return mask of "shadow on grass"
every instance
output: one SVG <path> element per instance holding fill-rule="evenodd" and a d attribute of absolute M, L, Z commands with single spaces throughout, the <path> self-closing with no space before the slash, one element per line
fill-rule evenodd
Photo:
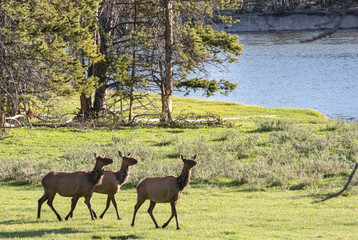
<path fill-rule="evenodd" d="M 228 137 L 221 137 L 219 138 L 214 139 L 211 141 L 218 142 L 222 142 L 228 140 Z"/>
<path fill-rule="evenodd" d="M 123 185 L 122 185 L 120 189 L 123 190 L 127 190 L 131 189 L 136 188 L 137 184 L 132 182 L 129 182 L 127 183 Z"/>
<path fill-rule="evenodd" d="M 165 155 L 169 158 L 174 158 L 172 159 L 180 158 L 180 154 L 178 153 L 172 153 Z"/>
<path fill-rule="evenodd" d="M 30 185 L 30 183 L 22 181 L 17 181 L 9 179 L 5 179 L 7 180 L 3 181 L 3 183 L 9 186 L 16 187 L 21 186 Z"/>
<path fill-rule="evenodd" d="M 32 183 L 21 181 L 12 180 L 6 179 L 8 180 L 0 181 L 0 186 L 5 186 L 10 187 L 21 188 L 21 190 L 31 190 L 31 191 L 35 189 L 42 188 L 44 187 L 40 184 L 36 183 Z"/>
<path fill-rule="evenodd" d="M 43 237 L 48 234 L 59 234 L 63 235 L 66 234 L 70 234 L 79 233 L 80 231 L 72 229 L 73 228 L 62 228 L 60 229 L 46 229 L 34 230 L 16 231 L 0 232 L 0 238 L 7 238 L 11 239 L 16 238 L 28 238 L 39 237 Z"/>
<path fill-rule="evenodd" d="M 4 221 L 0 222 L 0 225 L 11 225 L 26 224 L 38 223 L 38 222 L 37 218 L 36 220 L 29 220 L 31 221 L 23 220 L 12 220 Z"/>
<path fill-rule="evenodd" d="M 162 141 L 164 142 L 159 142 L 152 145 L 158 147 L 163 147 L 168 146 L 174 144 L 174 142 L 172 141 Z"/>
<path fill-rule="evenodd" d="M 111 236 L 108 238 L 117 240 L 135 239 L 140 239 L 141 237 L 134 235 L 122 235 L 120 236 Z M 93 236 L 92 235 L 92 239 L 102 239 L 102 237 L 100 236 L 95 236 L 97 235 Z M 106 236 L 105 238 L 107 238 Z"/>

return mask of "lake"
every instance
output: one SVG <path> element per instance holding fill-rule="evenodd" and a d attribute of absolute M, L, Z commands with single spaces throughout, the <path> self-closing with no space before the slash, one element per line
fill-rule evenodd
<path fill-rule="evenodd" d="M 203 97 L 200 92 L 190 94 L 190 96 L 214 100 L 231 101 L 249 105 L 254 105 L 273 108 L 307 108 L 316 110 L 330 117 L 337 117 L 347 119 L 358 119 L 358 30 L 342 30 L 327 38 L 309 43 L 300 43 L 301 40 L 310 38 L 318 34 L 319 31 L 292 32 L 250 33 L 239 33 L 240 43 L 244 44 L 244 50 L 239 63 L 228 64 L 222 72 L 213 67 L 208 69 L 212 78 L 218 79 L 225 78 L 233 82 L 238 83 L 238 87 L 228 97 L 218 94 L 209 98 Z"/>

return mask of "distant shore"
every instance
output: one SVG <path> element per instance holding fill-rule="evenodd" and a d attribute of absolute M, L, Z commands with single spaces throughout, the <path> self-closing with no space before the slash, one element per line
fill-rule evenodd
<path fill-rule="evenodd" d="M 217 24 L 220 30 L 224 30 L 227 32 L 250 32 L 273 31 L 289 31 L 312 30 L 323 30 L 332 28 L 338 19 L 337 17 L 339 12 L 338 10 L 326 9 L 307 9 L 303 10 L 298 10 L 289 12 L 267 13 L 248 13 L 237 16 L 240 20 L 240 22 L 235 23 L 230 27 L 222 23 Z M 340 29 L 353 29 L 358 28 L 358 9 L 354 9 L 349 11 L 341 24 Z"/>

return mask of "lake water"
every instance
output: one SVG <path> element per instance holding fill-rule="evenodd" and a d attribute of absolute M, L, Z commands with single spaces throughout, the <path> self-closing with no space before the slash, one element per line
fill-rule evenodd
<path fill-rule="evenodd" d="M 305 108 L 314 109 L 330 117 L 338 117 L 348 119 L 358 119 L 358 30 L 344 30 L 336 33 L 330 37 L 309 43 L 300 43 L 300 41 L 317 35 L 318 31 L 298 32 L 258 33 L 239 33 L 240 41 L 245 47 L 239 63 L 230 64 L 223 72 L 215 68 L 208 69 L 212 78 L 218 79 L 225 78 L 238 84 L 237 89 L 228 96 L 218 94 L 209 98 L 202 97 L 202 93 L 196 92 L 189 96 L 215 100 L 231 101 L 249 105 L 255 105 L 274 108 Z"/>

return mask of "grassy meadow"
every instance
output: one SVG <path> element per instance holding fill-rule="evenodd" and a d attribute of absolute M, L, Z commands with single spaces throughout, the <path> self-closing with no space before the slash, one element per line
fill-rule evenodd
<path fill-rule="evenodd" d="M 227 102 L 206 101 L 198 99 L 175 97 L 174 102 L 175 117 L 192 112 L 198 115 L 213 114 L 233 119 L 215 124 L 187 125 L 172 127 L 141 124 L 134 127 L 99 127 L 91 128 L 83 126 L 48 128 L 43 127 L 10 129 L 9 135 L 0 139 L 0 208 L 4 210 L 0 217 L 0 238 L 7 239 L 15 238 L 34 239 L 45 238 L 56 239 L 70 238 L 78 239 L 355 239 L 358 228 L 358 189 L 354 186 L 341 197 L 319 204 L 311 204 L 310 202 L 337 191 L 343 186 L 357 158 L 358 142 L 358 124 L 329 119 L 314 110 L 300 109 L 272 109 Z M 110 155 L 115 161 L 108 169 L 116 170 L 120 168 L 121 161 L 118 155 L 119 150 L 134 157 L 140 162 L 132 167 L 129 181 L 116 196 L 122 221 L 116 220 L 113 205 L 102 220 L 91 221 L 87 208 L 81 199 L 78 203 L 72 219 L 60 223 L 47 205 L 43 204 L 41 220 L 36 220 L 37 200 L 44 194 L 38 177 L 49 170 L 64 171 L 75 171 L 93 168 L 94 162 L 93 152 Z M 191 184 L 185 191 L 177 207 L 181 231 L 176 231 L 174 218 L 166 229 L 156 229 L 147 212 L 148 202 L 138 211 L 135 228 L 130 227 L 133 210 L 136 200 L 135 186 L 144 176 L 163 176 L 171 174 L 179 174 L 182 167 L 179 154 L 186 156 L 198 155 L 198 164 L 193 171 Z M 160 226 L 170 215 L 170 204 L 158 204 L 153 212 Z M 63 218 L 70 209 L 70 199 L 56 195 L 54 206 Z M 61 114 L 75 110 L 77 101 L 74 99 L 56 107 L 62 101 L 53 101 L 54 106 Z M 98 214 L 104 209 L 106 196 L 94 193 L 92 205 Z"/>

